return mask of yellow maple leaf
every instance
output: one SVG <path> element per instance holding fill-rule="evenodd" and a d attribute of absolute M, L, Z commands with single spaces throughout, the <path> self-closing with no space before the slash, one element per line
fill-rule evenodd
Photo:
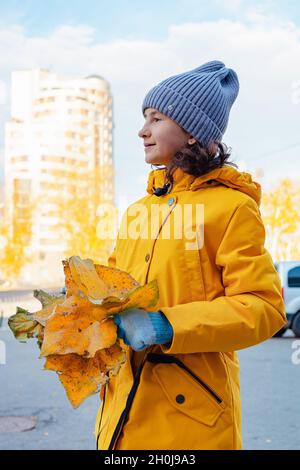
<path fill-rule="evenodd" d="M 158 288 L 156 280 L 142 286 L 129 274 L 118 269 L 96 264 L 90 259 L 81 259 L 77 255 L 62 261 L 65 276 L 66 294 L 59 296 L 53 296 L 43 291 L 34 291 L 34 295 L 42 304 L 43 308 L 32 314 L 18 307 L 17 314 L 9 319 L 9 324 L 17 339 L 22 340 L 37 336 L 41 350 L 40 357 L 46 357 L 45 369 L 52 370 L 57 373 L 71 403 L 75 407 L 79 406 L 84 399 L 102 389 L 112 375 L 116 375 L 126 359 L 126 350 L 123 350 L 117 337 L 117 328 L 113 320 L 113 315 L 124 311 L 129 308 L 139 308 L 147 310 L 155 310 L 158 299 Z"/>
<path fill-rule="evenodd" d="M 107 315 L 106 311 L 100 306 L 96 306 L 92 304 L 85 298 L 74 296 L 66 298 L 65 303 L 55 306 L 55 313 L 47 320 L 44 332 L 44 338 L 41 350 L 41 356 L 48 356 L 52 354 L 63 354 L 76 353 L 85 357 L 93 357 L 97 350 L 110 347 L 116 342 L 117 337 L 115 324 L 112 320 L 106 319 Z"/>

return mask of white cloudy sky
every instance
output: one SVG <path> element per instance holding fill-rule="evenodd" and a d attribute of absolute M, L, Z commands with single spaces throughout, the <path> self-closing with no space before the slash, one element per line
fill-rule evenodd
<path fill-rule="evenodd" d="M 283 9 L 280 1 L 248 2 L 240 0 L 216 0 L 212 2 L 214 9 L 205 10 L 205 2 L 200 2 L 201 10 L 196 16 L 193 9 L 183 10 L 181 5 L 186 4 L 187 9 L 198 4 L 193 0 L 172 1 L 172 14 L 159 10 L 160 1 L 154 0 L 146 7 L 134 1 L 136 8 L 129 11 L 121 0 L 112 1 L 112 8 L 118 6 L 118 22 L 109 29 L 109 22 L 117 17 L 103 7 L 98 27 L 92 7 L 94 0 L 76 2 L 76 15 L 69 16 L 65 9 L 61 15 L 49 14 L 48 24 L 45 8 L 37 12 L 34 0 L 22 2 L 11 1 L 11 9 L 0 5 L 0 179 L 3 179 L 3 126 L 10 113 L 10 71 L 38 67 L 50 69 L 65 77 L 82 77 L 94 73 L 104 76 L 110 83 L 114 101 L 114 153 L 116 173 L 116 201 L 121 208 L 144 194 L 147 176 L 151 168 L 145 163 L 142 143 L 137 134 L 143 122 L 141 104 L 144 96 L 151 87 L 168 76 L 191 69 L 209 60 L 218 59 L 237 71 L 240 82 L 240 93 L 232 109 L 229 125 L 223 141 L 232 148 L 232 156 L 241 171 L 255 172 L 258 167 L 265 171 L 261 182 L 265 189 L 286 175 L 295 179 L 300 173 L 300 18 L 294 12 L 295 2 L 285 2 L 290 6 Z M 124 30 L 127 15 L 131 15 L 130 30 Z M 89 5 L 89 16 L 79 12 Z M 57 2 L 49 0 L 48 4 Z"/>

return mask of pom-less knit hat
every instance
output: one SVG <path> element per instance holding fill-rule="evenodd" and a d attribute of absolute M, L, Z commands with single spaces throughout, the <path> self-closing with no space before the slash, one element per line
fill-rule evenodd
<path fill-rule="evenodd" d="M 142 113 L 146 108 L 151 107 L 156 109 L 169 117 L 189 133 L 196 139 L 206 145 L 211 141 L 220 142 L 227 127 L 230 110 L 239 92 L 239 81 L 235 71 L 227 67 L 220 61 L 215 60 L 206 63 L 194 69 L 168 78 L 160 82 L 149 91 L 145 97 L 142 106 Z"/>

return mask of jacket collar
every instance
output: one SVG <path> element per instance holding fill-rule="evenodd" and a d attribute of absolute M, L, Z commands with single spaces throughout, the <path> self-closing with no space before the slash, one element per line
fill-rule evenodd
<path fill-rule="evenodd" d="M 258 206 L 260 206 L 261 200 L 261 185 L 253 180 L 251 174 L 239 171 L 233 167 L 229 166 L 223 166 L 225 167 L 215 169 L 204 175 L 197 177 L 187 174 L 180 168 L 176 168 L 173 174 L 173 186 L 169 192 L 174 192 L 190 190 L 194 191 L 200 189 L 211 186 L 216 186 L 223 185 L 242 192 L 248 195 L 254 199 Z M 148 179 L 147 192 L 152 195 L 154 190 L 159 187 L 163 187 L 166 182 L 165 178 L 167 169 L 163 168 L 163 169 L 152 170 L 149 174 Z"/>

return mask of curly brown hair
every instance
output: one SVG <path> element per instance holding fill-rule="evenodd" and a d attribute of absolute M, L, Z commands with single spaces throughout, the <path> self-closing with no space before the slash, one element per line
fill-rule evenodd
<path fill-rule="evenodd" d="M 172 175 L 176 168 L 180 168 L 187 173 L 196 176 L 200 176 L 206 174 L 215 169 L 228 165 L 238 168 L 238 167 L 235 163 L 228 161 L 231 154 L 231 149 L 227 147 L 225 143 L 221 142 L 211 143 L 206 146 L 204 146 L 201 142 L 197 141 L 192 144 L 188 144 L 174 155 L 168 168 L 166 174 L 166 180 L 172 183 L 173 179 Z"/>

